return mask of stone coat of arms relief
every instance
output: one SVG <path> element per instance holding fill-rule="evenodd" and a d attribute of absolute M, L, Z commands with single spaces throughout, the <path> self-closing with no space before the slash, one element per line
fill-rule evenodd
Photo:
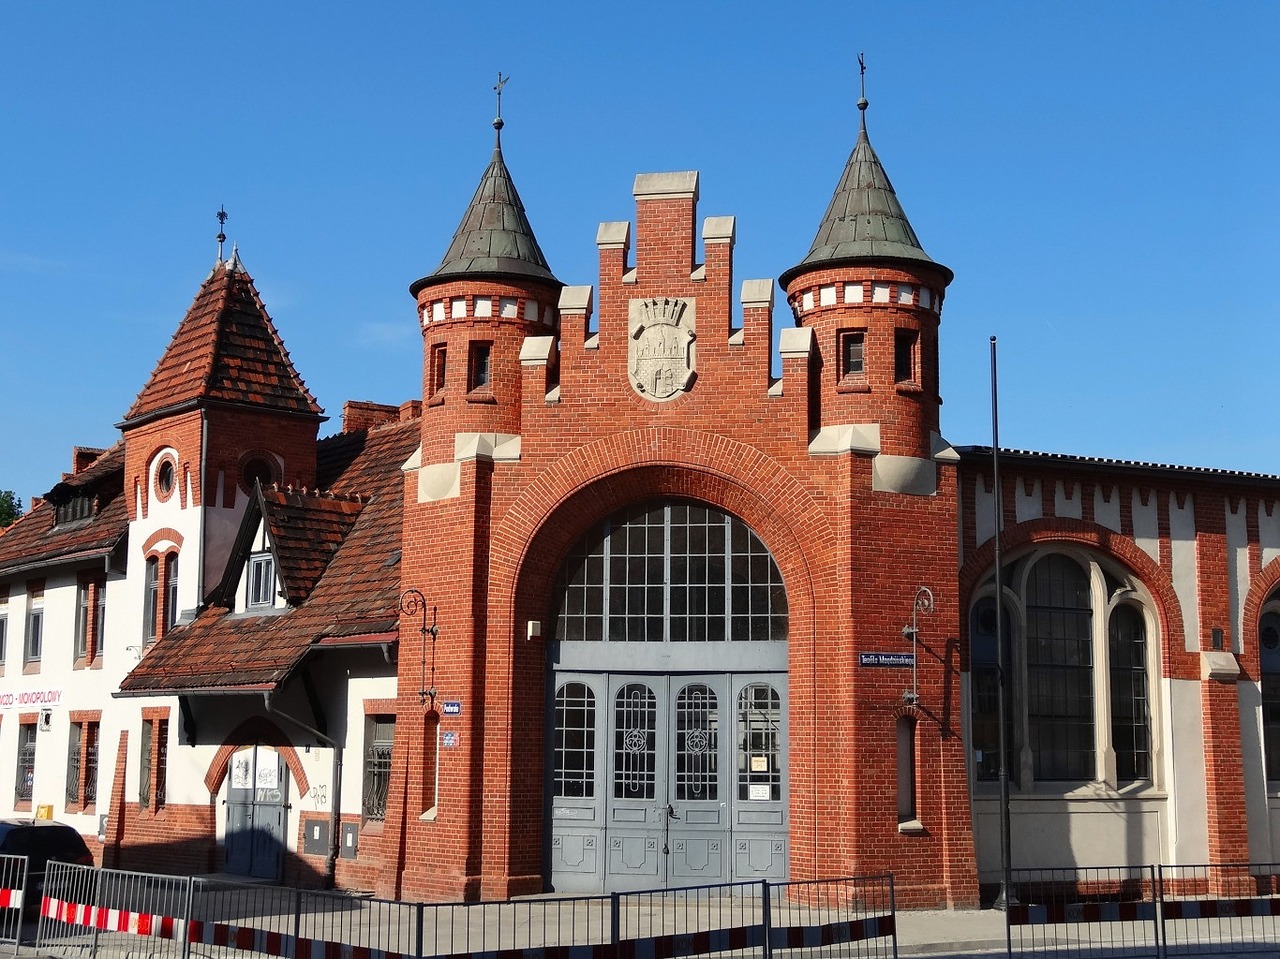
<path fill-rule="evenodd" d="M 695 378 L 695 300 L 664 297 L 630 300 L 629 305 L 629 331 L 628 371 L 632 386 L 641 396 L 654 401 L 669 400 L 688 390 Z"/>

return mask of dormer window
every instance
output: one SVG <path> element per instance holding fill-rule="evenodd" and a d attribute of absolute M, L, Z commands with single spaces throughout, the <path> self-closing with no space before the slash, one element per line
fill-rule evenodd
<path fill-rule="evenodd" d="M 56 506 L 56 524 L 60 525 L 91 517 L 93 510 L 93 497 L 86 494 L 79 494 Z"/>
<path fill-rule="evenodd" d="M 249 590 L 247 602 L 248 608 L 274 606 L 275 588 L 274 558 L 270 552 L 253 554 L 249 561 Z"/>

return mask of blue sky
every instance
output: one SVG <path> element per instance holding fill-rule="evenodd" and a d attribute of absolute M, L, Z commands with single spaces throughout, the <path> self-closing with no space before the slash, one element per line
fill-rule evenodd
<path fill-rule="evenodd" d="M 0 41 L 0 486 L 26 497 L 46 491 L 68 467 L 72 445 L 108 445 L 215 259 L 218 207 L 300 371 L 336 426 L 348 398 L 394 403 L 420 396 L 421 342 L 408 284 L 436 267 L 492 151 L 493 82 L 499 69 L 512 77 L 503 99 L 505 155 L 552 270 L 566 284 L 594 284 L 598 222 L 632 218 L 635 173 L 699 169 L 701 215 L 737 216 L 736 278 L 775 277 L 804 257 L 856 136 L 857 51 L 866 52 L 870 135 L 926 251 L 955 271 L 942 322 L 943 432 L 955 445 L 990 442 L 988 336 L 999 336 L 1002 446 L 1280 474 L 1271 374 L 1280 351 L 1273 283 L 1280 254 L 1278 3 L 597 3 L 116 3 L 12 5 Z"/>

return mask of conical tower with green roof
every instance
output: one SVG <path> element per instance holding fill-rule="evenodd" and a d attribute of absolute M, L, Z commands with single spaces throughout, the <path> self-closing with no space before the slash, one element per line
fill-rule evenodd
<path fill-rule="evenodd" d="M 424 339 L 424 463 L 453 458 L 456 437 L 477 434 L 519 435 L 521 403 L 521 351 L 527 337 L 553 337 L 558 327 L 557 303 L 562 285 L 548 267 L 502 153 L 501 132 L 504 124 L 500 115 L 494 120 L 495 144 L 492 157 L 438 268 L 409 286 L 416 300 Z"/>
<path fill-rule="evenodd" d="M 868 137 L 866 122 L 867 99 L 857 101 L 861 115 L 859 135 L 807 256 L 779 277 L 798 324 L 813 330 L 813 348 L 820 365 L 820 383 L 814 397 L 811 427 L 821 445 L 823 432 L 850 431 L 863 438 L 864 451 L 895 459 L 882 460 L 885 488 L 909 492 L 933 492 L 934 454 L 946 447 L 939 438 L 938 330 L 944 293 L 954 274 L 926 254 Z"/>

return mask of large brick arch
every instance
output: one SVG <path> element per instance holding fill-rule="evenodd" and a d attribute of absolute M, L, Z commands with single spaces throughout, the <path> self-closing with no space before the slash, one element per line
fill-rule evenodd
<path fill-rule="evenodd" d="M 1198 670 L 1198 663 L 1190 663 L 1185 647 L 1185 629 L 1181 606 L 1168 573 L 1135 544 L 1132 539 L 1100 525 L 1076 519 L 1044 518 L 1018 524 L 1005 530 L 1001 542 L 1002 552 L 1007 555 L 1028 547 L 1053 544 L 1083 546 L 1110 557 L 1125 566 L 1140 579 L 1152 597 L 1161 626 L 1162 659 L 1167 675 L 1174 675 L 1174 666 Z M 969 555 L 962 567 L 959 579 L 961 609 L 969 610 L 975 589 L 994 564 L 995 539 L 991 539 Z M 962 615 L 960 625 L 963 636 L 968 634 L 968 617 Z"/>
<path fill-rule="evenodd" d="M 267 745 L 276 748 L 284 758 L 297 786 L 299 796 L 304 796 L 309 790 L 309 781 L 304 768 L 288 736 L 271 720 L 262 716 L 251 716 L 240 723 L 229 733 L 213 758 L 203 780 L 211 796 L 216 795 L 227 775 L 229 759 L 234 752 L 251 745 Z"/>
<path fill-rule="evenodd" d="M 1241 653 L 1240 660 L 1246 676 L 1256 679 L 1260 677 L 1260 653 L 1257 642 L 1259 622 L 1263 606 L 1268 598 L 1280 585 L 1280 557 L 1269 563 L 1253 576 L 1241 609 Z"/>
<path fill-rule="evenodd" d="M 814 600 L 835 583 L 820 582 L 833 574 L 830 564 L 814 564 L 809 557 L 833 555 L 838 540 L 823 513 L 804 488 L 774 460 L 756 449 L 713 434 L 657 427 L 618 434 L 578 450 L 558 462 L 521 495 L 519 505 L 494 532 L 491 566 L 495 591 L 498 608 L 535 607 L 550 597 L 561 559 L 581 536 L 603 517 L 645 499 L 680 497 L 705 502 L 740 518 L 758 534 L 777 562 L 788 592 L 793 641 L 811 634 Z"/>

